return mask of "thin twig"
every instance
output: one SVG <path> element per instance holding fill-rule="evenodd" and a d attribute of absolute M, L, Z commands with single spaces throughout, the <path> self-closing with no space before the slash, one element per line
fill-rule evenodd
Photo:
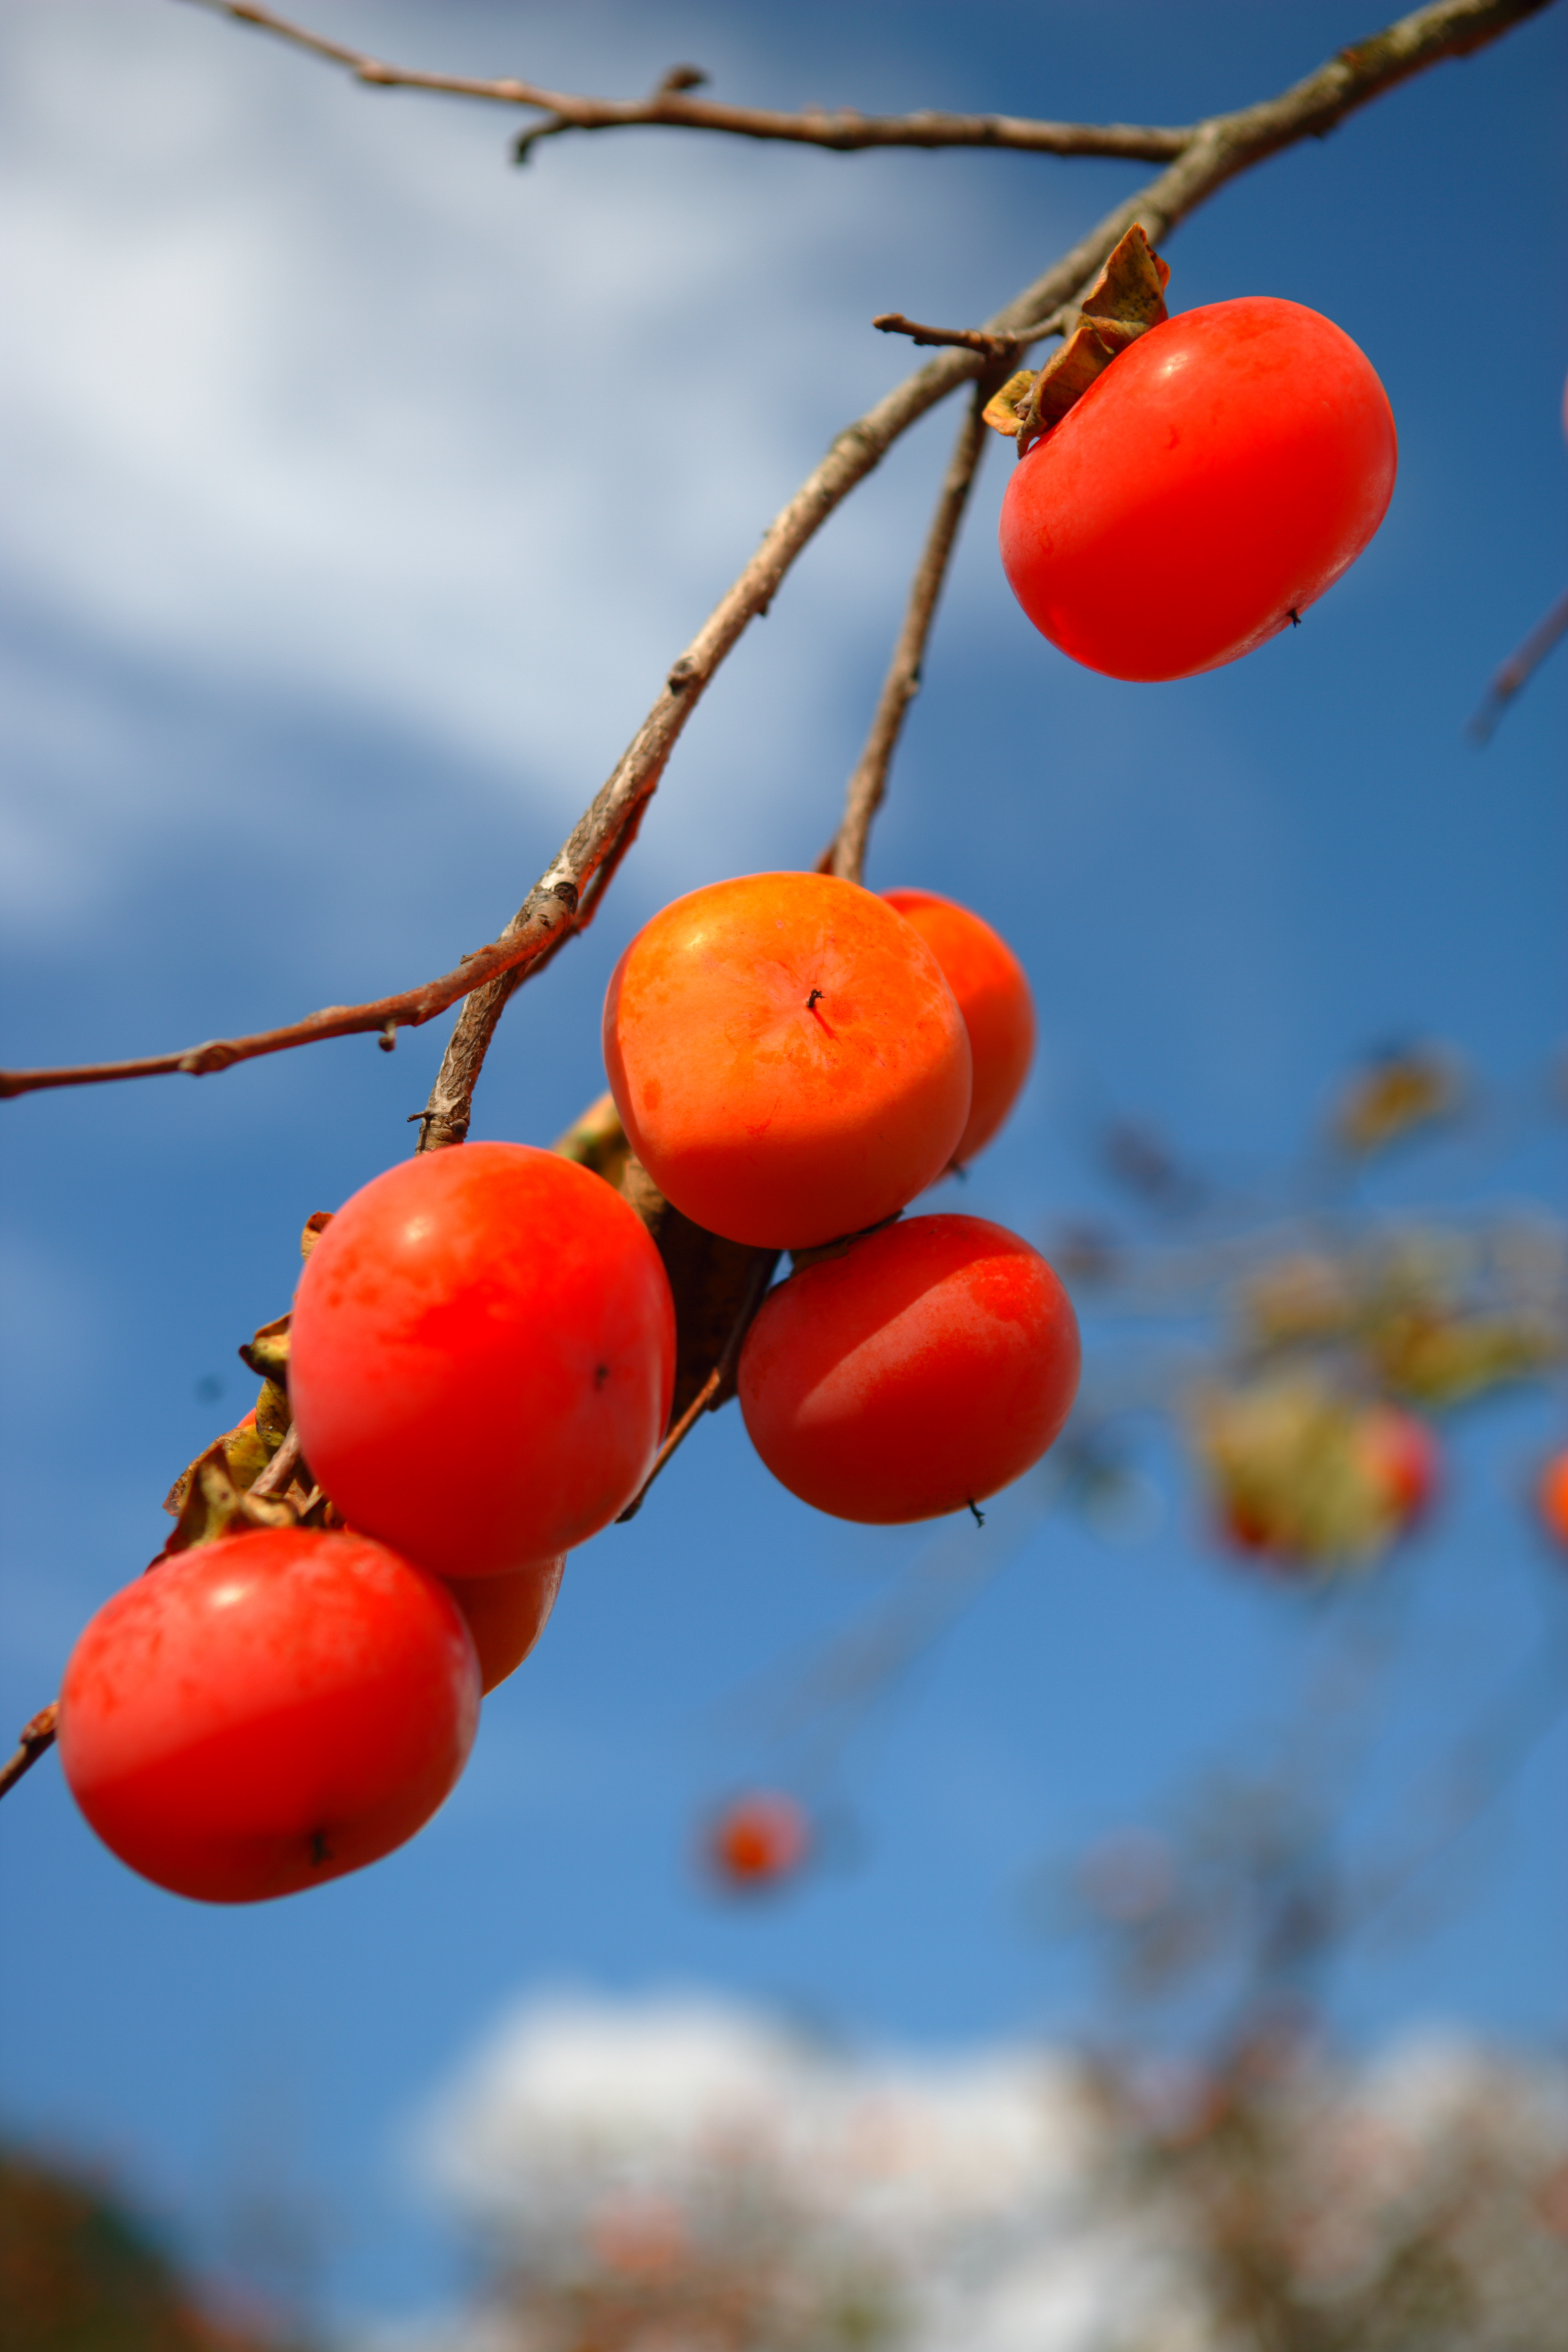
<path fill-rule="evenodd" d="M 22 1779 L 55 1742 L 58 1731 L 58 1703 L 54 1701 L 35 1714 L 23 1727 L 16 1751 L 0 1769 L 0 1797 L 4 1795 Z"/>
<path fill-rule="evenodd" d="M 1467 731 L 1479 745 L 1487 743 L 1507 707 L 1563 636 L 1568 633 L 1568 591 L 1563 593 L 1490 680 L 1483 702 L 1468 723 Z"/>
<path fill-rule="evenodd" d="M 1001 149 L 1070 156 L 1091 155 L 1159 162 L 1179 154 L 1194 134 L 1191 128 L 1065 123 L 995 115 L 965 115 L 924 110 L 902 116 L 866 116 L 853 110 L 810 107 L 798 112 L 730 105 L 691 98 L 686 93 L 708 79 L 697 68 L 675 67 L 644 100 L 613 100 L 556 91 L 514 78 L 480 79 L 401 68 L 326 38 L 263 7 L 235 0 L 199 0 L 199 4 L 344 67 L 365 85 L 442 93 L 538 110 L 547 120 L 523 131 L 518 142 L 518 161 L 540 140 L 570 131 L 649 126 L 715 131 L 757 140 L 812 145 L 842 152 L 884 147 Z"/>
<path fill-rule="evenodd" d="M 198 1076 L 213 1074 L 239 1063 L 326 1039 L 423 1024 L 490 979 L 536 957 L 572 924 L 578 888 L 560 869 L 559 861 L 531 897 L 528 923 L 514 921 L 500 939 L 465 957 L 456 970 L 399 994 L 353 1006 L 333 1006 L 279 1028 L 136 1059 L 0 1072 L 0 1098 L 64 1086 L 102 1083 L 181 1072 Z"/>
<path fill-rule="evenodd" d="M 521 979 L 573 925 L 583 893 L 654 789 L 684 725 L 712 676 L 752 618 L 766 610 L 789 568 L 827 518 L 904 432 L 950 393 L 995 364 L 973 352 L 951 348 L 913 373 L 841 435 L 769 529 L 759 550 L 668 675 L 665 688 L 616 769 L 501 937 L 438 981 L 372 1004 L 329 1009 L 288 1027 L 134 1061 L 0 1073 L 0 1095 L 184 1070 L 197 1075 L 326 1037 L 420 1024 L 489 981 L 514 972 Z M 1435 0 L 1373 37 L 1341 53 L 1280 96 L 1198 125 L 1169 169 L 1121 204 L 983 329 L 992 334 L 1020 337 L 1082 291 L 1134 219 L 1155 245 L 1227 181 L 1285 147 L 1325 132 L 1348 114 L 1442 58 L 1468 54 L 1551 4 L 1552 0 Z M 470 1095 L 483 1055 L 448 1048 L 422 1129 L 457 1140 L 468 1130 Z M 375 81 L 392 70 L 288 27 L 284 35 Z M 262 11 L 205 0 L 270 31 L 281 26 Z M 480 84 L 470 94 L 491 97 L 528 86 Z M 410 86 L 462 89 L 456 81 L 410 77 Z"/>
<path fill-rule="evenodd" d="M 879 331 L 905 335 L 918 347 L 955 347 L 970 350 L 990 358 L 1006 358 L 1021 349 L 1021 340 L 1018 336 L 993 334 L 982 330 L 942 328 L 913 321 L 899 311 L 875 315 L 870 324 Z"/>
<path fill-rule="evenodd" d="M 909 705 L 919 690 L 927 641 L 972 485 L 990 434 L 982 418 L 984 385 L 972 397 L 952 454 L 921 561 L 915 572 L 903 621 L 865 746 L 847 788 L 844 816 L 826 862 L 826 870 L 852 881 L 861 881 L 869 828 L 885 794 L 889 766 Z"/>
<path fill-rule="evenodd" d="M 652 1486 L 703 1413 L 716 1409 L 729 1399 L 743 1340 L 763 1301 L 781 1254 L 773 1251 L 759 1256 L 740 1310 L 721 1354 L 697 1393 L 666 1437 L 641 1489 L 618 1517 L 616 1524 L 626 1524 L 637 1515 Z"/>

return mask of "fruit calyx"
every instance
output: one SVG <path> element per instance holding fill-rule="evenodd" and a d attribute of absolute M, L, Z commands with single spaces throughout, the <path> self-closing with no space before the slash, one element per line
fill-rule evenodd
<path fill-rule="evenodd" d="M 983 410 L 984 421 L 999 434 L 1015 438 L 1020 459 L 1037 438 L 1056 425 L 1126 346 L 1169 316 L 1163 296 L 1170 268 L 1151 247 L 1142 226 L 1135 221 L 1111 252 L 1079 310 L 1078 319 L 1060 348 L 1042 370 L 1019 370 L 1004 383 Z"/>
<path fill-rule="evenodd" d="M 184 1490 L 174 1528 L 153 1565 L 172 1555 L 232 1536 L 264 1528 L 295 1526 L 302 1515 L 291 1502 L 251 1495 L 247 1487 L 259 1471 L 239 1472 L 237 1479 L 229 1456 L 231 1437 L 218 1439 L 184 1474 Z"/>

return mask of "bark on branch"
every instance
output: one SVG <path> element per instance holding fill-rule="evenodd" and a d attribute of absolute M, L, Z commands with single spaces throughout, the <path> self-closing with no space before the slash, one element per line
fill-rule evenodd
<path fill-rule="evenodd" d="M 286 1027 L 142 1059 L 0 1074 L 0 1095 L 183 1070 L 198 1076 L 321 1038 L 419 1024 L 491 981 L 515 987 L 574 931 L 585 894 L 655 791 L 673 747 L 708 683 L 752 618 L 766 610 L 790 566 L 833 511 L 905 431 L 948 394 L 997 363 L 973 349 L 946 348 L 842 432 L 770 528 L 761 547 L 669 672 L 661 693 L 616 767 L 500 938 L 434 982 L 363 1005 L 331 1008 Z M 1552 4 L 1552 0 L 1434 0 L 1366 41 L 1343 51 L 1278 97 L 1197 124 L 1167 170 L 1109 213 L 1086 236 L 978 331 L 1000 338 L 1022 337 L 1081 293 L 1134 219 L 1155 245 L 1222 185 L 1283 148 L 1324 131 L 1403 80 L 1445 58 L 1468 54 Z M 498 1009 L 460 1024 L 432 1094 L 421 1131 L 426 1141 L 458 1141 L 468 1129 L 469 1099 Z M 393 71 L 289 26 L 286 37 L 374 80 Z M 494 98 L 503 86 L 409 76 L 409 85 Z M 282 22 L 235 0 L 209 0 L 228 14 L 276 31 Z"/>
<path fill-rule="evenodd" d="M 811 145 L 841 152 L 884 148 L 986 148 L 1071 156 L 1108 156 L 1137 161 L 1166 161 L 1180 153 L 1193 135 L 1192 128 L 1054 122 L 992 114 L 968 115 L 924 109 L 904 116 L 868 116 L 851 109 L 812 107 L 797 111 L 731 105 L 689 96 L 709 79 L 699 68 L 676 66 L 645 99 L 612 100 L 557 91 L 517 78 L 475 79 L 402 68 L 328 38 L 247 0 L 198 0 L 196 4 L 269 34 L 344 68 L 367 86 L 436 92 L 535 110 L 544 119 L 521 132 L 514 152 L 521 163 L 540 141 L 571 131 L 592 131 L 645 126 L 720 132 L 752 140 Z"/>
<path fill-rule="evenodd" d="M 0 1797 L 8 1792 L 55 1743 L 58 1733 L 58 1702 L 51 1702 L 34 1715 L 22 1728 L 16 1748 L 0 1768 Z"/>

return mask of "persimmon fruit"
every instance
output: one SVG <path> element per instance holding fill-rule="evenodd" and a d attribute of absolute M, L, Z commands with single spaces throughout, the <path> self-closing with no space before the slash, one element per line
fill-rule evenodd
<path fill-rule="evenodd" d="M 496 1574 L 552 1560 L 612 1520 L 644 1484 L 668 1421 L 674 1381 L 674 1307 L 656 1245 L 632 1209 L 601 1177 L 552 1152 L 510 1143 L 480 1141 L 420 1156 L 375 1177 L 334 1216 L 306 1263 L 292 1318 L 289 1390 L 305 1458 L 345 1519 L 431 1570 L 459 1579 Z"/>
<path fill-rule="evenodd" d="M 731 1241 L 768 1247 L 811 1247 L 869 1227 L 897 1212 L 947 1168 L 969 1118 L 973 1065 L 963 1017 L 935 955 L 915 930 L 872 892 L 833 877 L 787 871 L 711 884 L 670 903 L 645 927 L 623 954 L 606 993 L 603 1045 L 611 1090 L 634 1150 L 665 1195 L 692 1221 Z"/>
<path fill-rule="evenodd" d="M 1254 1444 L 1221 1468 L 1217 1502 L 1221 1534 L 1233 1547 L 1286 1572 L 1378 1557 L 1408 1533 L 1435 1499 L 1440 1475 L 1439 1444 L 1426 1423 L 1401 1406 L 1383 1400 L 1338 1408 L 1329 1418 L 1298 1427 L 1294 1442 L 1279 1448 L 1280 1429 L 1254 1424 Z"/>
<path fill-rule="evenodd" d="M 1426 1510 L 1436 1492 L 1439 1465 L 1438 1445 L 1427 1424 L 1399 1406 L 1381 1402 L 1366 1409 L 1355 1436 L 1359 1458 L 1384 1509 L 1402 1533 Z"/>
<path fill-rule="evenodd" d="M 1371 362 L 1335 324 L 1306 307 L 1272 297 L 1247 297 L 1195 309 L 1157 324 L 1125 349 L 1016 466 L 1004 498 L 1000 530 L 1003 568 L 1026 615 L 1053 644 L 1085 666 L 1125 680 L 1184 678 L 1239 658 L 1300 618 L 1363 551 L 1382 521 L 1394 489 L 1398 448 L 1392 410 Z"/>
<path fill-rule="evenodd" d="M 563 1556 L 504 1574 L 468 1579 L 443 1579 L 458 1605 L 473 1642 L 480 1670 L 482 1691 L 486 1696 L 511 1675 L 533 1650 L 552 1612 L 560 1590 L 565 1561 Z"/>
<path fill-rule="evenodd" d="M 879 894 L 919 931 L 935 955 L 958 1003 L 969 1038 L 973 1068 L 970 1117 L 952 1157 L 963 1167 L 989 1142 L 1005 1119 L 1027 1075 L 1034 1053 L 1036 1024 L 1033 998 L 1023 965 L 996 931 L 974 912 L 937 893 L 915 888 L 894 888 Z"/>
<path fill-rule="evenodd" d="M 481 1684 L 475 1649 L 457 1602 L 440 1582 L 366 1536 L 284 1527 L 229 1537 L 174 1556 L 111 1598 L 84 1629 L 69 1659 L 60 1694 L 59 1748 L 68 1784 L 89 1824 L 123 1863 L 163 1888 L 195 1899 L 236 1904 L 287 1895 L 373 1863 L 411 1837 L 439 1806 L 459 1776 L 474 1737 Z"/>
<path fill-rule="evenodd" d="M 1537 1502 L 1542 1522 L 1549 1536 L 1562 1548 L 1568 1550 L 1568 1448 L 1563 1448 L 1551 1456 L 1542 1469 L 1537 1486 Z"/>
<path fill-rule="evenodd" d="M 709 1865 L 720 1881 L 733 1890 L 753 1892 L 776 1885 L 796 1873 L 806 1860 L 811 1846 L 811 1832 L 805 1811 L 793 1796 L 774 1790 L 752 1790 L 733 1800 L 721 1809 L 709 1827 L 705 1846 Z"/>
<path fill-rule="evenodd" d="M 857 1241 L 842 1255 L 808 1265 L 771 1293 L 749 1331 L 739 1363 L 739 1391 L 747 1431 L 767 1467 L 799 1498 L 838 1517 L 881 1524 L 921 1520 L 977 1504 L 1019 1476 L 1044 1454 L 1064 1424 L 1078 1386 L 1080 1339 L 1071 1303 L 1047 1262 L 1021 1238 L 985 1220 L 940 1213 L 898 1223 Z"/>

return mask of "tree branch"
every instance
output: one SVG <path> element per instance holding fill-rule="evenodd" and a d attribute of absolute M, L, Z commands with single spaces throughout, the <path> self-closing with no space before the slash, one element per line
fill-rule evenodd
<path fill-rule="evenodd" d="M 1060 330 L 1060 319 L 1044 321 L 1026 334 L 998 335 L 973 329 L 950 329 L 911 321 L 903 313 L 892 312 L 876 315 L 870 323 L 878 331 L 905 335 L 918 347 L 958 347 L 975 352 L 987 358 L 1009 358 L 1024 345 Z"/>
<path fill-rule="evenodd" d="M 952 451 L 921 557 L 913 578 L 905 615 L 865 746 L 847 788 L 845 808 L 839 830 L 824 863 L 826 871 L 857 882 L 861 881 L 869 828 L 885 793 L 889 766 L 909 705 L 920 689 L 926 644 L 976 470 L 991 434 L 982 419 L 984 383 L 973 393 Z"/>
<path fill-rule="evenodd" d="M 1568 592 L 1564 592 L 1507 661 L 1500 667 L 1489 682 L 1483 701 L 1468 723 L 1467 731 L 1479 745 L 1488 742 L 1507 707 L 1563 636 L 1568 633 Z"/>
<path fill-rule="evenodd" d="M 1089 155 L 1161 162 L 1180 154 L 1194 134 L 1191 128 L 1066 123 L 996 115 L 965 115 L 926 110 L 902 116 L 866 116 L 853 110 L 810 107 L 798 112 L 723 104 L 686 95 L 709 79 L 698 68 L 675 67 L 647 99 L 615 100 L 552 90 L 519 79 L 481 79 L 404 69 L 324 37 L 263 7 L 235 0 L 197 0 L 197 4 L 271 35 L 346 69 L 365 85 L 442 93 L 536 110 L 546 119 L 520 134 L 515 152 L 521 163 L 539 141 L 572 131 L 591 131 L 641 126 L 713 131 L 761 141 L 805 144 L 842 152 L 883 148 L 985 148 L 1071 156 Z"/>
<path fill-rule="evenodd" d="M 912 374 L 840 435 L 768 530 L 761 547 L 668 674 L 664 689 L 614 772 L 501 937 L 436 982 L 369 1004 L 331 1008 L 283 1028 L 133 1061 L 0 1073 L 0 1095 L 179 1071 L 198 1075 L 323 1038 L 422 1024 L 487 982 L 511 974 L 514 987 L 573 929 L 584 890 L 656 788 L 673 747 L 708 682 L 753 617 L 766 610 L 791 565 L 827 518 L 905 431 L 951 392 L 997 364 L 976 352 L 952 347 Z M 1134 219 L 1155 244 L 1230 179 L 1287 146 L 1324 132 L 1355 110 L 1442 58 L 1468 54 L 1547 6 L 1552 0 L 1435 0 L 1372 38 L 1342 52 L 1279 97 L 1198 124 L 1168 170 L 1121 204 L 979 331 L 1000 337 L 1024 337 L 1083 290 Z M 433 1091 L 423 1131 L 458 1141 L 468 1129 L 469 1098 L 484 1054 L 468 1044 L 456 1059 L 453 1042 Z M 286 36 L 374 80 L 387 69 L 290 27 Z M 281 23 L 235 0 L 202 0 L 271 31 Z M 411 86 L 468 89 L 457 80 L 409 77 Z M 475 84 L 470 94 L 488 96 L 529 86 Z"/>
<path fill-rule="evenodd" d="M 58 1730 L 58 1702 L 52 1702 L 34 1715 L 22 1728 L 16 1749 L 0 1769 L 0 1797 L 16 1785 L 55 1742 Z"/>

